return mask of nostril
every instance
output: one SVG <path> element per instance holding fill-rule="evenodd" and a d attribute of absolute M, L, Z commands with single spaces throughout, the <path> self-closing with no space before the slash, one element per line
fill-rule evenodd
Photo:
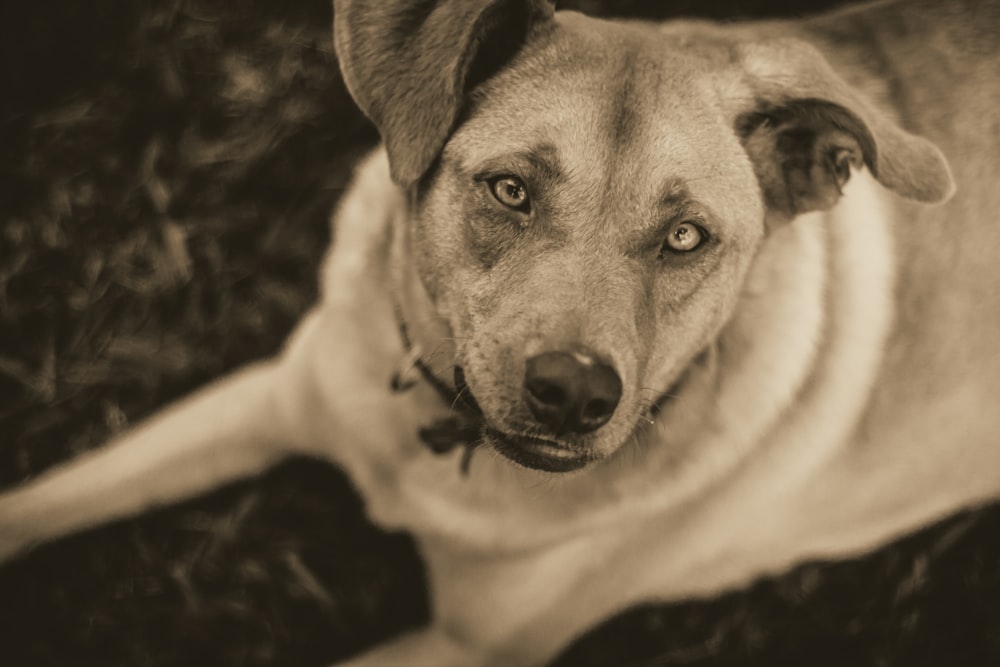
<path fill-rule="evenodd" d="M 588 421 L 595 421 L 607 418 L 614 410 L 616 406 L 607 401 L 596 399 L 587 403 L 582 413 L 583 418 Z"/>
<path fill-rule="evenodd" d="M 567 400 L 567 393 L 563 388 L 555 384 L 544 381 L 535 381 L 528 384 L 528 388 L 534 398 L 544 404 L 557 406 L 565 404 Z"/>

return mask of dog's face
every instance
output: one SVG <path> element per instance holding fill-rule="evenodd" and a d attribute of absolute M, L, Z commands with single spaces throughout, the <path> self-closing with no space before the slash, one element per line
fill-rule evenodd
<path fill-rule="evenodd" d="M 609 27 L 578 15 L 567 15 L 544 43 L 526 52 L 474 95 L 469 115 L 450 139 L 421 193 L 414 243 L 418 271 L 438 311 L 451 327 L 466 385 L 485 415 L 487 442 L 523 465 L 556 471 L 569 470 L 608 456 L 625 443 L 648 416 L 648 409 L 709 343 L 732 312 L 748 267 L 763 235 L 763 205 L 753 168 L 719 103 L 719 92 L 700 75 L 710 67 L 700 54 L 676 50 L 668 39 L 655 40 L 622 26 Z"/>
<path fill-rule="evenodd" d="M 444 320 L 455 349 L 456 386 L 473 397 L 484 415 L 484 441 L 519 464 L 555 472 L 575 470 L 621 450 L 645 421 L 651 404 L 670 392 L 701 352 L 711 346 L 737 306 L 744 279 L 768 230 L 805 212 L 834 206 L 852 170 L 864 166 L 886 187 L 914 200 L 940 201 L 954 188 L 946 162 L 933 145 L 900 129 L 836 75 L 816 49 L 792 39 L 744 42 L 738 33 L 681 23 L 670 28 L 599 21 L 571 13 L 555 13 L 546 0 L 441 0 L 434 2 L 339 0 L 334 13 L 338 53 L 348 87 L 382 133 L 394 180 L 411 194 L 409 243 L 416 272 L 434 311 L 418 317 Z"/>

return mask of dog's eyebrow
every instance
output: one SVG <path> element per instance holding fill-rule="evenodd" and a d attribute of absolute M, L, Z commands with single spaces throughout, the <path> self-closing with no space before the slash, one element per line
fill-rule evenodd
<path fill-rule="evenodd" d="M 669 179 L 663 184 L 655 201 L 654 208 L 655 215 L 649 220 L 649 224 L 644 226 L 643 233 L 645 234 L 651 231 L 656 234 L 675 217 L 694 207 L 694 199 L 684 179 L 677 177 Z"/>
<path fill-rule="evenodd" d="M 679 177 L 675 177 L 667 180 L 660 189 L 660 194 L 658 200 L 659 208 L 664 209 L 675 209 L 691 201 L 692 197 L 689 189 L 684 179 Z"/>
<path fill-rule="evenodd" d="M 549 143 L 542 143 L 534 146 L 501 155 L 485 160 L 476 172 L 481 176 L 492 175 L 499 171 L 510 170 L 519 171 L 528 170 L 533 177 L 548 181 L 559 181 L 565 173 L 562 166 L 557 147 Z"/>

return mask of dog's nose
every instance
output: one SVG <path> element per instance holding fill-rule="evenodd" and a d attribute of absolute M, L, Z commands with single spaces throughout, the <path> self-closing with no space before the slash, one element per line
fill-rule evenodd
<path fill-rule="evenodd" d="M 527 359 L 525 379 L 525 391 L 526 401 L 532 413 L 537 420 L 557 434 L 568 432 L 585 433 L 598 429 L 610 419 L 620 401 L 622 386 L 620 378 L 612 367 L 599 361 L 589 353 L 547 352 Z"/>

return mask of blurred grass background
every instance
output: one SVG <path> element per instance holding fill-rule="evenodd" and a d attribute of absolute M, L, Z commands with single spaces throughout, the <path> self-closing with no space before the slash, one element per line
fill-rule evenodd
<path fill-rule="evenodd" d="M 95 446 L 169 401 L 243 362 L 272 353 L 314 297 L 317 264 L 329 238 L 328 217 L 358 157 L 377 137 L 343 90 L 330 41 L 331 9 L 327 0 L 275 3 L 258 0 L 39 0 L 13 0 L 0 11 L 0 487 L 25 481 L 55 463 Z M 0 666 L 323 665 L 425 620 L 427 611 L 420 564 L 408 536 L 385 534 L 363 521 L 360 503 L 341 473 L 314 462 L 294 461 L 265 476 L 153 514 L 62 540 L 0 570 Z M 632 610 L 582 640 L 558 661 L 562 665 L 1000 665 L 1000 510 L 995 507 L 964 514 L 857 561 L 812 565 L 718 599 Z M 821 6 L 779 0 L 719 1 L 578 0 L 561 3 L 593 13 L 638 16 L 697 15 L 721 18 L 787 14 Z"/>

